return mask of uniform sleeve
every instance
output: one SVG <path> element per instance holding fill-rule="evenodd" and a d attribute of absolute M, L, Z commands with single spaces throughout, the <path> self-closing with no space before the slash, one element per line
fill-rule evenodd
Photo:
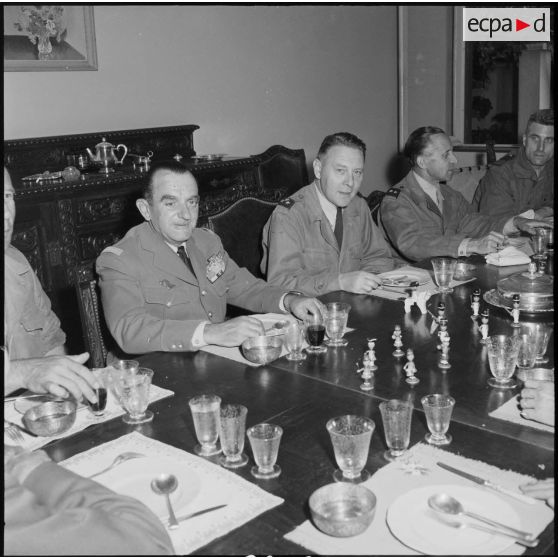
<path fill-rule="evenodd" d="M 362 219 L 364 224 L 362 233 L 363 245 L 363 256 L 361 264 L 361 269 L 374 274 L 392 270 L 395 266 L 395 262 L 392 256 L 390 247 L 384 236 L 382 231 L 374 222 L 367 205 L 365 205 L 362 212 Z"/>
<path fill-rule="evenodd" d="M 513 197 L 509 183 L 514 180 L 513 175 L 506 173 L 504 168 L 500 167 L 491 167 L 481 180 L 478 187 L 473 200 L 473 207 L 477 208 L 481 214 L 492 216 L 512 216 L 516 210 L 516 203 Z"/>
<path fill-rule="evenodd" d="M 305 232 L 299 221 L 292 214 L 290 209 L 277 207 L 272 214 L 264 230 L 264 248 L 267 252 L 267 269 L 263 270 L 266 274 L 269 282 L 289 290 L 298 290 L 310 296 L 315 296 L 340 289 L 339 274 L 336 270 L 326 270 L 320 273 L 310 274 L 305 265 L 304 258 Z"/>
<path fill-rule="evenodd" d="M 172 543 L 163 525 L 147 507 L 135 499 L 119 495 L 95 482 L 75 474 L 54 463 L 42 463 L 26 478 L 22 485 L 6 484 L 5 501 L 4 550 L 8 555 L 149 555 L 174 554 Z"/>
<path fill-rule="evenodd" d="M 415 261 L 436 256 L 458 256 L 458 247 L 466 235 L 461 233 L 450 232 L 445 234 L 440 234 L 439 228 L 423 224 L 416 210 L 416 206 L 406 199 L 395 199 L 391 197 L 385 196 L 380 209 L 380 217 L 382 225 L 392 246 L 405 258 L 410 261 Z"/>
<path fill-rule="evenodd" d="M 104 251 L 97 260 L 97 273 L 99 274 L 103 308 L 107 325 L 114 338 L 122 350 L 128 353 L 144 353 L 158 351 L 186 351 L 197 350 L 192 344 L 192 339 L 195 329 L 204 320 L 180 320 L 162 319 L 148 314 L 140 284 L 137 278 L 140 274 L 134 272 L 134 266 L 128 262 L 124 254 L 120 255 Z"/>
<path fill-rule="evenodd" d="M 482 237 L 493 231 L 501 233 L 507 221 L 512 215 L 511 213 L 505 216 L 493 215 L 484 215 L 475 211 L 471 205 L 465 199 L 461 194 L 456 193 L 457 202 L 456 205 L 454 222 L 457 223 L 457 229 L 467 237 L 476 238 Z"/>

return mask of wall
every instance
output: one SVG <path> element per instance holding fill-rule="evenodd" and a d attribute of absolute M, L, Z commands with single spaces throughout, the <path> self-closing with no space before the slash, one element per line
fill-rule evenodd
<path fill-rule="evenodd" d="M 10 139 L 28 137 L 181 124 L 197 124 L 201 127 L 194 136 L 197 153 L 251 154 L 261 152 L 274 143 L 304 149 L 310 162 L 325 134 L 346 129 L 362 137 L 369 149 L 363 193 L 387 186 L 387 165 L 397 149 L 397 10 L 395 6 L 210 6 L 96 5 L 94 10 L 99 71 L 86 72 L 4 72 L 4 135 Z"/>

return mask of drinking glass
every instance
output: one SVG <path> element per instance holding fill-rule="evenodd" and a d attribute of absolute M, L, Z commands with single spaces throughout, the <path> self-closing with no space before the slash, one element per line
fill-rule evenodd
<path fill-rule="evenodd" d="M 301 361 L 306 359 L 306 355 L 302 351 L 304 339 L 304 329 L 302 325 L 298 323 L 291 323 L 285 330 L 284 342 L 288 352 L 286 359 L 294 361 Z"/>
<path fill-rule="evenodd" d="M 122 397 L 122 388 L 125 384 L 125 380 L 129 376 L 135 375 L 139 369 L 139 362 L 135 360 L 130 360 L 112 359 L 108 365 L 109 368 L 107 372 L 108 376 L 108 383 L 113 394 L 121 406 L 123 406 Z"/>
<path fill-rule="evenodd" d="M 338 482 L 348 482 L 356 484 L 363 482 L 371 475 L 364 469 L 368 456 L 370 441 L 376 424 L 369 418 L 355 415 L 344 415 L 328 420 L 326 427 L 330 435 L 338 468 L 333 474 L 334 480 Z"/>
<path fill-rule="evenodd" d="M 537 342 L 536 354 L 536 364 L 543 364 L 549 362 L 549 358 L 545 356 L 550 337 L 552 333 L 553 329 L 548 325 L 544 323 L 536 323 L 532 329 L 533 333 L 536 338 Z"/>
<path fill-rule="evenodd" d="M 220 464 L 227 468 L 237 468 L 245 465 L 248 461 L 248 457 L 243 453 L 245 438 L 247 409 L 244 405 L 228 404 L 220 407 L 220 439 L 222 451 L 224 455 L 219 458 Z"/>
<path fill-rule="evenodd" d="M 457 264 L 457 260 L 446 257 L 436 257 L 431 260 L 434 273 L 435 279 L 441 293 L 450 293 L 454 291 L 450 286 L 454 276 Z"/>
<path fill-rule="evenodd" d="M 381 402 L 379 406 L 382 418 L 387 445 L 389 449 L 383 454 L 385 459 L 389 461 L 395 460 L 405 454 L 410 442 L 410 431 L 413 407 L 409 402 L 401 400 L 394 399 Z"/>
<path fill-rule="evenodd" d="M 221 453 L 221 449 L 217 442 L 219 437 L 220 427 L 220 408 L 221 398 L 215 395 L 200 395 L 190 399 L 189 404 L 193 419 L 197 439 L 199 443 L 194 447 L 194 451 L 197 455 L 206 457 Z"/>
<path fill-rule="evenodd" d="M 351 307 L 349 304 L 340 302 L 334 302 L 326 304 L 325 328 L 328 338 L 325 345 L 332 346 L 344 346 L 348 344 L 347 340 L 343 338 L 345 331 L 349 313 Z"/>
<path fill-rule="evenodd" d="M 430 433 L 425 436 L 425 440 L 430 444 L 435 445 L 448 445 L 452 440 L 452 436 L 446 433 L 449 428 L 451 417 L 455 403 L 455 399 L 449 395 L 439 394 L 430 394 L 422 397 L 421 402 L 426 416 L 427 424 Z"/>
<path fill-rule="evenodd" d="M 94 390 L 97 397 L 97 403 L 92 403 L 86 399 L 85 400 L 92 414 L 96 416 L 103 416 L 106 408 L 107 400 L 107 387 L 108 379 L 106 373 L 108 369 L 100 368 L 95 368 L 91 370 L 91 372 L 95 379 L 99 387 Z"/>
<path fill-rule="evenodd" d="M 548 229 L 541 227 L 535 227 L 535 233 L 531 237 L 531 242 L 534 252 L 533 259 L 541 260 L 546 258 L 547 249 L 548 241 Z"/>
<path fill-rule="evenodd" d="M 504 389 L 508 389 L 516 387 L 517 383 L 511 379 L 515 371 L 517 364 L 521 341 L 518 336 L 500 335 L 494 335 L 486 338 L 486 344 L 490 369 L 494 378 L 489 378 L 488 383 L 492 387 Z"/>
<path fill-rule="evenodd" d="M 247 435 L 249 439 L 256 465 L 251 468 L 251 474 L 258 479 L 270 479 L 278 477 L 281 473 L 281 468 L 276 463 L 281 437 L 284 431 L 280 426 L 268 423 L 262 423 L 251 427 L 247 431 Z"/>
<path fill-rule="evenodd" d="M 317 313 L 312 315 L 307 316 L 304 321 L 306 330 L 306 334 L 309 345 L 305 350 L 309 353 L 316 354 L 322 353 L 327 351 L 327 347 L 322 344 L 325 336 L 325 331 L 324 318 L 319 314 Z"/>
<path fill-rule="evenodd" d="M 517 366 L 520 368 L 527 369 L 534 367 L 537 354 L 537 338 L 533 335 L 523 333 L 519 335 L 520 342 L 521 340 L 518 356 Z"/>
<path fill-rule="evenodd" d="M 122 386 L 121 398 L 122 404 L 128 414 L 123 416 L 123 421 L 128 424 L 136 425 L 151 421 L 154 416 L 153 412 L 147 410 L 149 403 L 149 392 L 154 372 L 150 369 L 140 367 L 135 374 L 131 374 L 125 377 Z"/>

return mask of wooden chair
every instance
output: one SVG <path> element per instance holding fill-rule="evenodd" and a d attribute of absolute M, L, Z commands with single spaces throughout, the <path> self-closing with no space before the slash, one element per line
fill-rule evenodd
<path fill-rule="evenodd" d="M 208 227 L 219 235 L 225 249 L 233 260 L 241 267 L 246 267 L 254 276 L 262 278 L 260 264 L 263 254 L 261 246 L 262 234 L 264 226 L 276 205 L 275 202 L 264 201 L 253 197 L 247 197 L 238 200 L 225 210 L 212 216 L 208 217 Z"/>
<path fill-rule="evenodd" d="M 385 194 L 385 191 L 373 190 L 366 199 L 368 205 L 374 222 L 378 226 L 378 215 L 381 203 Z"/>

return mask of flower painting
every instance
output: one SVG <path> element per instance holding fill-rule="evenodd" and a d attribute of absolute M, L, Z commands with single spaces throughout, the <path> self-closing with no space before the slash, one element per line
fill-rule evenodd
<path fill-rule="evenodd" d="M 97 65 L 93 16 L 93 6 L 73 5 L 50 5 L 30 4 L 22 5 L 4 4 L 4 71 L 70 70 L 96 70 Z"/>

